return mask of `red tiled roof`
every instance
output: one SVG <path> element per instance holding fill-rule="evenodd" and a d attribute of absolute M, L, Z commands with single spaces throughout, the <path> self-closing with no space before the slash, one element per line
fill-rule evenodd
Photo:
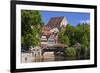
<path fill-rule="evenodd" d="M 44 26 L 42 27 L 42 31 L 50 31 L 50 27 Z"/>
<path fill-rule="evenodd" d="M 59 26 L 60 26 L 61 21 L 63 20 L 64 16 L 59 16 L 61 17 L 52 17 L 49 21 L 46 26 L 53 28 Z"/>

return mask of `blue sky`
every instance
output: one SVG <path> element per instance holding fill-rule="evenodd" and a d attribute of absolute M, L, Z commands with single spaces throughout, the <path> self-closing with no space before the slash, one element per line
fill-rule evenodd
<path fill-rule="evenodd" d="M 77 24 L 85 22 L 89 23 L 90 21 L 90 13 L 84 13 L 80 12 L 82 13 L 78 12 L 61 12 L 47 11 L 40 11 L 42 18 L 43 21 L 46 25 L 47 23 L 50 19 L 52 17 L 61 16 L 65 16 L 68 21 L 68 23 L 72 25 L 72 26 L 76 26 Z"/>

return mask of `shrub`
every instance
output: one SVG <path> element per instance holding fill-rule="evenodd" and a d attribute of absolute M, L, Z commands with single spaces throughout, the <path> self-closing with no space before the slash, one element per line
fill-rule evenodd
<path fill-rule="evenodd" d="M 81 50 L 81 57 L 82 55 L 84 59 L 86 59 L 90 57 L 90 48 L 88 48 L 84 45 L 82 45 Z"/>
<path fill-rule="evenodd" d="M 65 52 L 68 57 L 75 57 L 76 55 L 76 49 L 72 47 L 66 48 L 66 51 Z"/>

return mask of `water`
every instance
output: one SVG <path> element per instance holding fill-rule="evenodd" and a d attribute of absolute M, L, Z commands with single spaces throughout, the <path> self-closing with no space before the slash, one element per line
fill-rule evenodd
<path fill-rule="evenodd" d="M 81 60 L 76 58 L 77 57 L 66 57 L 59 55 L 54 55 L 54 53 L 52 52 L 47 52 L 42 55 L 44 56 L 38 56 L 36 57 L 32 56 L 32 53 L 22 53 L 21 57 L 21 61 L 22 63 L 26 63 L 39 62 L 45 62 L 58 61 L 63 61 L 76 60 Z"/>

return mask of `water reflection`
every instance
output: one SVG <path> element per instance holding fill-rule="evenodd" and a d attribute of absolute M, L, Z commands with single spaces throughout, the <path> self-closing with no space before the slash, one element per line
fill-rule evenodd
<path fill-rule="evenodd" d="M 44 62 L 57 61 L 62 61 L 75 60 L 80 60 L 80 58 L 74 57 L 66 57 L 62 55 L 54 55 L 54 53 L 52 52 L 46 52 L 46 54 L 45 52 L 43 56 L 37 56 L 35 57 L 31 55 L 33 54 L 29 53 L 22 53 L 21 58 L 21 62 L 24 63 L 38 62 Z M 82 60 L 83 60 L 83 59 L 82 58 Z"/>

